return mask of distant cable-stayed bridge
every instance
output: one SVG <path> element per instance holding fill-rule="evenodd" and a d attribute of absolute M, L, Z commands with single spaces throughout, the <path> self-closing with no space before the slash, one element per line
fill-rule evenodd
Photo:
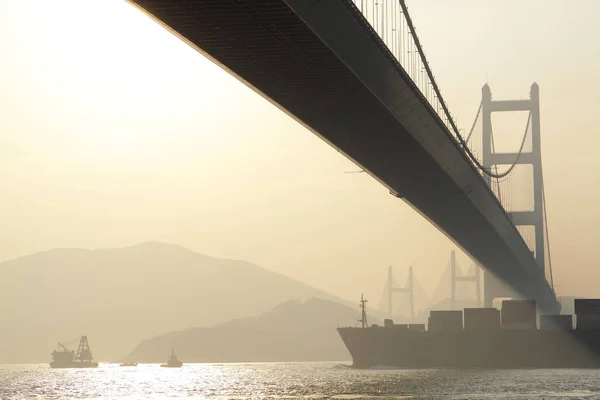
<path fill-rule="evenodd" d="M 426 322 L 429 310 L 448 310 L 453 309 L 460 310 L 466 307 L 483 307 L 482 290 L 483 279 L 480 273 L 480 268 L 474 264 L 465 273 L 457 261 L 453 250 L 440 277 L 437 285 L 430 298 L 426 293 L 418 278 L 417 274 L 413 272 L 413 267 L 409 267 L 404 281 L 404 271 L 399 273 L 390 266 L 378 308 L 379 312 L 402 323 Z"/>

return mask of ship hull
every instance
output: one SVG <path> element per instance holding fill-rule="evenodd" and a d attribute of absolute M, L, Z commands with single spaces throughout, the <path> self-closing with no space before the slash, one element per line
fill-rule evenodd
<path fill-rule="evenodd" d="M 51 368 L 96 368 L 100 365 L 99 364 L 95 362 L 87 363 L 59 363 L 51 362 L 50 365 Z"/>
<path fill-rule="evenodd" d="M 376 366 L 386 366 L 402 368 L 600 368 L 600 330 L 576 330 L 570 331 L 548 330 L 514 330 L 502 329 L 475 332 L 463 331 L 448 332 L 428 331 L 414 331 L 403 329 L 372 327 L 370 328 L 338 328 L 339 333 L 353 359 L 353 366 L 359 368 L 368 368 Z"/>

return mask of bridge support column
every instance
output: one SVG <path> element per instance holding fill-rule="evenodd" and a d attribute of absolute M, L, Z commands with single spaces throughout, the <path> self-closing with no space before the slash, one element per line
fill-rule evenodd
<path fill-rule="evenodd" d="M 496 153 L 492 147 L 492 128 L 491 113 L 497 112 L 530 111 L 530 119 L 532 143 L 532 151 L 522 153 L 516 164 L 527 164 L 532 165 L 533 173 L 533 192 L 534 200 L 533 209 L 529 211 L 508 212 L 515 226 L 533 226 L 535 231 L 535 245 L 532 253 L 538 266 L 537 283 L 540 288 L 545 280 L 545 259 L 542 175 L 539 94 L 539 86 L 534 82 L 530 89 L 530 100 L 493 101 L 489 85 L 485 84 L 482 89 L 482 128 L 483 132 L 482 143 L 482 152 L 483 166 L 490 172 L 495 165 L 512 164 L 517 158 L 519 154 Z M 490 306 L 494 298 L 501 297 L 514 297 L 515 294 L 490 273 L 486 271 L 484 275 L 484 302 L 486 307 Z M 485 178 L 488 185 L 492 184 L 491 178 L 487 175 Z"/>

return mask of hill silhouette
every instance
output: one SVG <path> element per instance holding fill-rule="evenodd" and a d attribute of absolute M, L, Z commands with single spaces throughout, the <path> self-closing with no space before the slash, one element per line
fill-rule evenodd
<path fill-rule="evenodd" d="M 93 250 L 75 249 L 55 249 L 0 263 L 0 363 L 46 362 L 59 341 L 75 349 L 80 335 L 87 334 L 95 358 L 100 361 L 110 361 L 126 355 L 140 340 L 163 333 L 198 326 L 206 327 L 236 318 L 258 315 L 284 301 L 295 298 L 304 299 L 312 297 L 339 300 L 329 294 L 287 277 L 247 262 L 213 258 L 195 253 L 179 246 L 153 242 L 148 242 L 126 248 Z"/>
<path fill-rule="evenodd" d="M 162 335 L 143 341 L 125 359 L 129 361 L 150 362 L 164 362 L 170 353 L 173 345 L 180 360 L 184 362 L 278 362 L 301 361 L 337 361 L 350 360 L 350 356 L 336 330 L 337 326 L 355 326 L 360 312 L 357 307 L 353 308 L 338 303 L 317 298 L 312 298 L 303 303 L 297 300 L 288 301 L 259 316 L 235 320 L 208 328 L 194 328 Z M 370 323 L 379 323 L 375 319 Z"/>

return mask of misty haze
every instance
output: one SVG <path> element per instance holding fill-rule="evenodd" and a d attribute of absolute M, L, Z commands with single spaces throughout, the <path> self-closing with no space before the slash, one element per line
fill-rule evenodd
<path fill-rule="evenodd" d="M 83 0 L 33 1 L 0 0 L 0 172 L 2 179 L 0 269 L 0 398 L 78 399 L 105 398 L 369 398 L 563 398 L 600 397 L 600 270 L 595 264 L 600 224 L 596 116 L 600 61 L 598 1 L 534 0 L 496 3 L 471 0 L 216 0 Z"/>

